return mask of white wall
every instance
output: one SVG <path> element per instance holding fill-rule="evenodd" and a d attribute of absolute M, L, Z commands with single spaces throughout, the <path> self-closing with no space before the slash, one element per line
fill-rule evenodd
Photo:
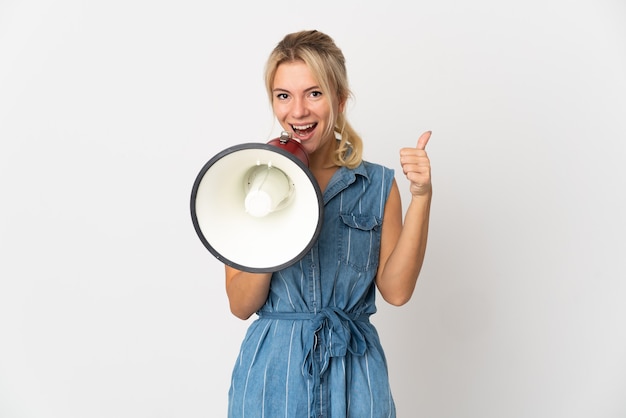
<path fill-rule="evenodd" d="M 383 305 L 375 318 L 388 356 L 399 417 L 460 418 L 616 418 L 626 416 L 626 242 L 624 238 L 626 131 L 626 4 L 620 0 L 532 0 L 525 2 L 383 1 L 372 7 L 365 1 L 271 1 L 259 2 L 155 1 L 1 0 L 0 9 L 0 418 L 184 418 L 224 416 L 231 368 L 247 324 L 230 316 L 223 287 L 222 268 L 202 246 L 191 225 L 188 206 L 192 183 L 203 164 L 218 151 L 237 143 L 269 140 L 276 129 L 263 89 L 262 66 L 270 50 L 286 32 L 315 28 L 328 32 L 345 51 L 355 97 L 349 116 L 366 140 L 366 157 L 398 169 L 398 148 L 415 143 L 422 130 L 434 130 L 428 149 L 432 160 L 435 191 L 428 257 L 413 300 L 401 309 Z"/>

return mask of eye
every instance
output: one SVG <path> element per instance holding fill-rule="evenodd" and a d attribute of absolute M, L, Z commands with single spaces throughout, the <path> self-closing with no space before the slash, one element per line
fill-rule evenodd
<path fill-rule="evenodd" d="M 275 95 L 278 100 L 286 100 L 288 98 L 288 94 L 286 93 L 279 93 Z"/>
<path fill-rule="evenodd" d="M 324 94 L 320 91 L 312 91 L 310 94 L 310 96 L 314 98 L 318 98 L 322 96 Z"/>

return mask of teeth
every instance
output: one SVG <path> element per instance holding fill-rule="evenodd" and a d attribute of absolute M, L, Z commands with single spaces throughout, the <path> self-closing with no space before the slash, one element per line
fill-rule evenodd
<path fill-rule="evenodd" d="M 314 125 L 312 122 L 311 124 L 299 126 L 293 125 L 292 126 L 294 130 L 305 130 L 310 128 L 314 126 Z"/>

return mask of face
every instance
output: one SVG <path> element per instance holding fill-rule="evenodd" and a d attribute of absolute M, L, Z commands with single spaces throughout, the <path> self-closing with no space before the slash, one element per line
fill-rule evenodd
<path fill-rule="evenodd" d="M 335 97 L 326 97 L 322 91 L 314 76 L 305 63 L 299 61 L 279 64 L 274 77 L 273 88 L 273 98 L 272 103 L 274 114 L 285 131 L 292 133 L 294 139 L 299 140 L 309 155 L 335 145 L 335 140 L 333 130 L 335 120 L 330 120 L 331 110 L 337 115 L 342 108 Z"/>

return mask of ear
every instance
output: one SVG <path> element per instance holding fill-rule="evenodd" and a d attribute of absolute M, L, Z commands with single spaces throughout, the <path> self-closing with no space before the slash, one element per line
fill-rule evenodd
<path fill-rule="evenodd" d="M 339 113 L 343 113 L 345 108 L 346 102 L 347 102 L 346 98 L 340 98 L 339 101 L 338 107 Z"/>

